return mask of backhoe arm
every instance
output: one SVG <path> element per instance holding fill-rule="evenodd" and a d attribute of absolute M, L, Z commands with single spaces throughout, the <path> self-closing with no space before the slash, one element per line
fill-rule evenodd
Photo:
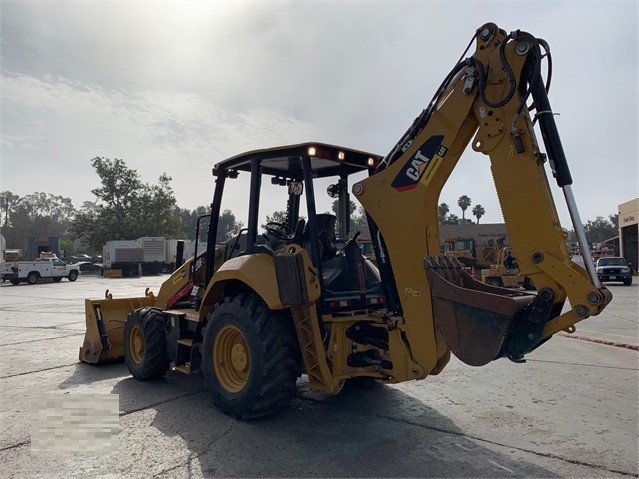
<path fill-rule="evenodd" d="M 368 213 L 373 231 L 379 230 L 379 263 L 383 281 L 393 285 L 390 303 L 404 319 L 403 328 L 415 362 L 422 366 L 421 377 L 436 369 L 437 362 L 447 354 L 448 348 L 469 364 L 480 365 L 504 355 L 518 361 L 559 330 L 574 331 L 574 323 L 599 313 L 611 299 L 611 293 L 598 282 L 590 257 L 586 259 L 586 271 L 571 261 L 544 167 L 548 158 L 555 179 L 564 192 L 582 251 L 588 251 L 583 230 L 570 188 L 572 182 L 541 75 L 542 46 L 549 53 L 545 42 L 519 30 L 508 35 L 493 24 L 486 24 L 476 32 L 476 51 L 472 57 L 458 63 L 445 80 L 429 106 L 417 119 L 373 175 L 354 185 L 353 192 Z M 522 274 L 532 278 L 538 295 L 528 295 L 478 284 L 451 265 L 433 257 L 441 252 L 437 208 L 440 192 L 469 143 L 475 151 L 489 155 L 493 178 L 512 247 Z M 547 155 L 541 152 L 534 133 L 533 123 L 526 100 L 533 100 Z M 562 314 L 565 299 L 570 301 L 571 309 Z M 422 347 L 434 340 L 434 348 Z M 424 261 L 426 272 L 418 267 Z"/>

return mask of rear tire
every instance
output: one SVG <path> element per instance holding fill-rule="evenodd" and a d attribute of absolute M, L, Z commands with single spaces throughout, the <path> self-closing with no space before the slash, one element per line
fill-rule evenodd
<path fill-rule="evenodd" d="M 139 308 L 129 314 L 124 326 L 123 341 L 125 362 L 133 377 L 142 381 L 158 379 L 163 377 L 169 369 L 169 361 L 164 326 L 164 317 L 159 309 L 147 308 Z"/>
<path fill-rule="evenodd" d="M 75 270 L 73 270 L 69 272 L 68 277 L 67 277 L 70 282 L 75 282 L 78 277 L 78 272 Z"/>
<path fill-rule="evenodd" d="M 12 285 L 16 285 L 20 284 L 21 281 L 18 279 L 10 279 L 10 281 Z"/>
<path fill-rule="evenodd" d="M 28 275 L 26 280 L 28 284 L 33 285 L 37 283 L 39 279 L 39 274 L 35 272 L 30 272 Z"/>
<path fill-rule="evenodd" d="M 248 419 L 266 415 L 286 406 L 296 391 L 296 379 L 301 373 L 301 357 L 295 331 L 291 326 L 292 320 L 285 312 L 270 310 L 260 297 L 253 293 L 244 293 L 237 296 L 228 298 L 209 315 L 203 342 L 202 365 L 205 383 L 214 404 L 226 413 L 242 419 Z"/>

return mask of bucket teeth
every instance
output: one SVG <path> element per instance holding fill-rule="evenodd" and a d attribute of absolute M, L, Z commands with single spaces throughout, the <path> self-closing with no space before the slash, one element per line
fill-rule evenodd
<path fill-rule="evenodd" d="M 424 267 L 425 269 L 429 269 L 431 270 L 435 268 L 435 264 L 433 260 L 434 257 L 432 256 L 426 256 L 423 261 Z"/>
<path fill-rule="evenodd" d="M 450 283 L 461 284 L 462 278 L 464 273 L 462 264 L 456 258 L 445 255 L 431 255 L 424 258 L 423 263 L 426 270 L 438 275 Z"/>

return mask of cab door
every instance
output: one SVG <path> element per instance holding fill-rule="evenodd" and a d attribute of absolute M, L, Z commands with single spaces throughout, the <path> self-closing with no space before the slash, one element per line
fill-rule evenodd
<path fill-rule="evenodd" d="M 66 274 L 66 265 L 62 260 L 58 259 L 53 259 L 52 262 L 52 267 L 51 276 L 65 276 Z"/>

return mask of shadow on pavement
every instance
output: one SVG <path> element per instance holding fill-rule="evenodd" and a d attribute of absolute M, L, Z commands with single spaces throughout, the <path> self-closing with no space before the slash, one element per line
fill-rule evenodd
<path fill-rule="evenodd" d="M 168 447 L 165 468 L 155 477 L 171 476 L 181 468 L 184 474 L 231 477 L 559 477 L 550 471 L 525 460 L 524 454 L 512 448 L 506 456 L 503 447 L 466 437 L 451 419 L 396 388 L 378 385 L 345 388 L 339 396 L 318 395 L 305 391 L 304 377 L 298 381 L 299 393 L 290 407 L 272 416 L 252 421 L 241 421 L 228 417 L 211 405 L 208 395 L 202 388 L 201 376 L 186 377 L 170 372 L 165 380 L 145 384 L 128 378 L 118 382 L 111 391 L 120 396 L 120 409 L 126 413 L 150 408 L 156 412 L 150 425 L 161 433 L 164 447 Z M 132 435 L 141 434 L 140 442 L 145 440 L 144 432 L 133 430 Z"/>
<path fill-rule="evenodd" d="M 78 362 L 68 378 L 58 385 L 58 389 L 62 390 L 77 386 L 85 385 L 97 382 L 116 378 L 129 375 L 128 371 L 122 360 L 101 364 L 91 364 Z"/>

